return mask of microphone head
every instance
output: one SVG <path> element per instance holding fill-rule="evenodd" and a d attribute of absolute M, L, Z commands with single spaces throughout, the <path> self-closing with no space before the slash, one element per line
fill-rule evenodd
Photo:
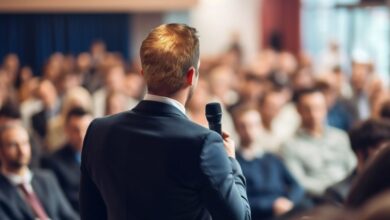
<path fill-rule="evenodd" d="M 220 104 L 216 102 L 212 102 L 214 103 L 208 103 L 206 106 L 206 117 L 209 123 L 217 123 L 221 121 L 222 115 L 222 109 Z"/>

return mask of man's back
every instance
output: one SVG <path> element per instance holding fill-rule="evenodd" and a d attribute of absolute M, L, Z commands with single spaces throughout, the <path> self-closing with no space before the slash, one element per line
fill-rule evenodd
<path fill-rule="evenodd" d="M 143 101 L 131 111 L 123 113 L 107 118 L 95 120 L 89 128 L 84 145 L 82 160 L 81 213 L 83 219 L 184 219 L 217 219 L 250 219 L 250 212 L 245 190 L 245 180 L 238 164 L 234 159 L 229 159 L 224 151 L 222 139 L 215 133 L 208 130 L 189 121 L 186 116 L 173 106 L 163 103 L 151 101 Z"/>

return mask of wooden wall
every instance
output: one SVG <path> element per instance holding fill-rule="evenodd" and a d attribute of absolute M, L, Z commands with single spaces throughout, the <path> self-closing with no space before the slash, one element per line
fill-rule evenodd
<path fill-rule="evenodd" d="M 99 12 L 151 12 L 161 11 L 184 10 L 189 9 L 196 5 L 198 0 L 0 0 L 0 12 L 13 13 L 15 12 L 20 13 L 38 13 L 47 12 L 51 13 L 64 12 L 90 12 L 94 13 Z"/>

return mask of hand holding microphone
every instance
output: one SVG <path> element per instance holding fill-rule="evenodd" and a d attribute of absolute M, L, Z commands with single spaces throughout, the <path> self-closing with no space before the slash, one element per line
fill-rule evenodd
<path fill-rule="evenodd" d="M 222 117 L 222 109 L 220 104 L 215 102 L 214 103 L 210 103 L 206 105 L 206 117 L 209 124 L 209 128 L 214 131 L 221 135 L 223 139 L 224 145 L 226 152 L 229 157 L 235 158 L 235 144 L 228 133 L 222 131 L 221 121 Z"/>

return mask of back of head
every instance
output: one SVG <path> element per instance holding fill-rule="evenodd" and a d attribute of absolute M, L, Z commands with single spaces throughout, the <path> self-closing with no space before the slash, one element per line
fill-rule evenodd
<path fill-rule="evenodd" d="M 321 89 L 315 86 L 312 86 L 310 87 L 299 89 L 295 91 L 294 92 L 292 99 L 295 104 L 298 105 L 299 105 L 302 98 L 307 95 L 311 95 L 317 93 L 324 94 L 321 91 Z"/>
<path fill-rule="evenodd" d="M 6 123 L 14 121 L 21 121 L 21 113 L 17 104 L 12 102 L 6 102 L 0 109 L 0 125 L 6 124 Z"/>
<path fill-rule="evenodd" d="M 164 24 L 153 29 L 142 43 L 140 51 L 141 62 L 144 75 L 149 92 L 157 95 L 170 96 L 182 88 L 184 82 L 183 78 L 187 72 L 191 67 L 197 68 L 199 57 L 199 40 L 195 29 L 183 24 Z"/>
<path fill-rule="evenodd" d="M 364 156 L 364 159 L 368 159 L 369 153 L 374 151 L 379 148 L 381 144 L 390 141 L 390 120 L 384 120 L 370 119 L 360 123 L 356 125 L 350 130 L 349 134 L 352 150 L 357 154 L 358 152 Z"/>

